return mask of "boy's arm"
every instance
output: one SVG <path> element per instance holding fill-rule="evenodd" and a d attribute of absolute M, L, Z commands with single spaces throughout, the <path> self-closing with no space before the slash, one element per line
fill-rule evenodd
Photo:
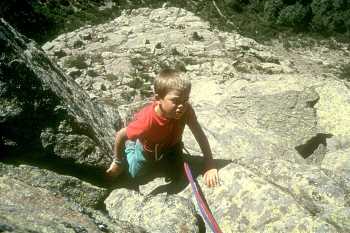
<path fill-rule="evenodd" d="M 125 142 L 127 138 L 126 132 L 126 128 L 125 127 L 121 129 L 116 133 L 114 148 L 114 155 L 117 160 L 122 161 L 123 157 L 123 151 Z"/>
<path fill-rule="evenodd" d="M 126 133 L 126 128 L 123 128 L 116 133 L 114 148 L 114 156 L 113 161 L 110 166 L 106 171 L 107 175 L 112 176 L 118 176 L 122 171 L 123 170 L 121 162 L 123 159 L 123 151 L 125 142 L 127 138 Z"/>
<path fill-rule="evenodd" d="M 203 130 L 195 116 L 190 116 L 190 118 L 188 121 L 187 125 L 188 125 L 198 144 L 199 145 L 204 157 L 205 162 L 205 166 L 207 170 L 213 168 L 214 168 L 213 160 L 212 155 L 211 149 L 207 138 Z"/>
<path fill-rule="evenodd" d="M 194 113 L 193 109 L 191 109 L 191 110 L 193 114 L 190 114 L 187 124 L 189 127 L 196 140 L 200 147 L 204 157 L 205 161 L 205 168 L 206 170 L 204 174 L 204 180 L 206 184 L 210 187 L 214 187 L 214 186 L 218 185 L 219 181 L 218 173 L 213 160 L 212 155 L 212 154 L 208 140 Z M 192 108 L 191 105 L 190 108 Z"/>

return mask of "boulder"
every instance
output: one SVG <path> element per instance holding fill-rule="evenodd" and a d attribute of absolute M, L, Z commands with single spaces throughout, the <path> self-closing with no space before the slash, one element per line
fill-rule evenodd
<path fill-rule="evenodd" d="M 212 212 L 223 232 L 345 232 L 349 231 L 349 208 L 348 204 L 349 198 L 348 194 L 350 190 L 346 185 L 341 185 L 340 180 L 327 175 L 318 167 L 307 164 L 303 165 L 279 159 L 265 159 L 258 157 L 254 158 L 243 158 L 234 161 L 220 170 L 220 186 L 214 189 L 206 187 L 201 176 L 197 179 Z M 194 198 L 189 187 L 178 194 L 186 198 Z"/>
<path fill-rule="evenodd" d="M 49 190 L 54 193 L 65 197 L 81 205 L 82 206 L 94 208 L 99 208 L 108 194 L 108 190 L 106 188 L 102 188 L 81 180 L 75 177 L 65 175 L 61 175 L 49 170 L 36 167 L 28 165 L 21 165 L 17 166 L 6 164 L 0 163 L 0 176 L 12 177 L 28 185 Z"/>
<path fill-rule="evenodd" d="M 132 190 L 124 189 L 115 189 L 108 197 L 105 201 L 107 211 L 113 219 L 131 222 L 137 225 L 141 226 L 149 232 L 160 233 L 166 232 L 169 233 L 192 232 L 190 233 L 200 232 L 201 223 L 195 210 L 193 203 L 188 199 L 179 196 L 163 194 L 155 195 L 143 195 L 143 194 Z"/>
<path fill-rule="evenodd" d="M 25 166 L 4 168 L 4 174 L 19 174 L 18 179 L 39 188 L 45 188 L 84 205 L 92 205 L 106 190 L 85 184 L 88 172 L 78 175 L 80 170 L 106 166 L 109 160 L 103 157 L 99 161 L 95 155 L 110 152 L 113 135 L 111 123 L 98 123 L 118 118 L 112 116 L 115 109 L 121 110 L 124 123 L 128 122 L 131 113 L 152 95 L 151 83 L 161 67 L 169 66 L 184 70 L 192 83 L 191 101 L 199 121 L 208 137 L 219 172 L 221 185 L 213 189 L 206 187 L 202 179 L 203 161 L 199 147 L 187 127 L 183 139 L 191 155 L 187 157 L 215 218 L 224 232 L 350 232 L 349 195 L 350 191 L 347 153 L 350 144 L 349 117 L 349 84 L 337 78 L 338 68 L 347 62 L 348 47 L 344 46 L 342 52 L 317 43 L 309 47 L 283 47 L 284 41 L 275 40 L 269 45 L 262 45 L 235 32 L 224 32 L 210 28 L 209 24 L 191 12 L 182 9 L 164 6 L 158 9 L 141 8 L 123 12 L 121 16 L 107 23 L 95 26 L 87 26 L 60 36 L 42 47 L 71 78 L 63 74 L 56 66 L 44 59 L 40 64 L 47 64 L 59 73 L 53 77 L 65 77 L 69 87 L 62 87 L 59 81 L 51 89 L 47 88 L 53 79 L 32 83 L 31 72 L 19 72 L 18 78 L 8 85 L 4 77 L 21 70 L 46 73 L 37 65 L 39 52 L 31 53 L 34 43 L 20 37 L 9 43 L 0 43 L 0 47 L 10 51 L 8 44 L 17 44 L 18 55 L 0 56 L 2 72 L 0 89 L 2 105 L 0 126 L 2 147 L 8 151 L 12 148 L 25 148 L 14 154 L 23 158 L 34 156 L 53 165 L 48 169 L 57 172 L 55 165 L 67 161 L 67 170 L 76 171 L 69 174 L 85 181 L 80 182 L 72 178 Z M 141 226 L 148 232 L 210 232 L 209 226 L 205 229 L 190 188 L 186 182 L 178 186 L 174 184 L 165 184 L 157 178 L 139 188 L 139 192 L 127 189 L 117 183 L 105 201 L 107 213 L 116 221 L 129 221 Z M 40 179 L 40 184 L 27 177 L 36 175 L 62 179 L 50 185 L 48 179 Z M 83 199 L 73 199 L 82 193 L 76 189 L 92 193 Z M 47 98 L 41 99 L 35 94 L 45 92 L 45 96 L 57 96 L 53 99 Z M 83 94 L 73 82 L 73 78 L 89 94 Z M 61 99 L 77 100 L 68 106 L 61 103 Z M 2 39 L 14 34 L 12 29 L 1 34 Z M 64 189 L 68 182 L 77 188 Z M 25 89 L 18 80 L 26 80 Z M 32 127 L 22 124 L 28 119 Z M 73 95 L 65 95 L 69 89 Z M 70 166 L 71 162 L 82 166 Z M 43 111 L 45 117 L 38 118 Z M 90 176 L 96 176 L 94 169 Z"/>
<path fill-rule="evenodd" d="M 21 35 L 3 20 L 0 20 L 0 51 L 1 55 L 0 70 L 0 115 L 1 147 L 9 157 L 17 157 L 41 159 L 50 157 L 57 158 L 56 162 L 61 161 L 68 161 L 86 167 L 105 168 L 110 164 L 111 151 L 115 129 L 121 126 L 118 112 L 103 108 L 99 103 L 90 100 L 87 94 L 70 77 L 66 75 L 51 61 L 37 44 Z"/>
<path fill-rule="evenodd" d="M 349 192 L 346 152 L 349 146 L 348 107 L 348 84 L 338 80 L 336 68 L 345 63 L 344 51 L 333 49 L 324 49 L 324 45 L 315 43 L 313 47 L 283 48 L 284 41 L 273 40 L 271 44 L 263 45 L 234 31 L 226 32 L 210 28 L 209 24 L 191 12 L 181 9 L 166 6 L 158 9 L 141 8 L 123 12 L 121 16 L 107 23 L 94 27 L 94 31 L 104 36 L 103 41 L 84 41 L 84 47 L 74 49 L 73 42 L 81 35 L 92 30 L 85 27 L 61 36 L 43 46 L 53 59 L 57 60 L 63 70 L 68 70 L 66 58 L 55 55 L 55 51 L 62 50 L 69 54 L 82 55 L 97 73 L 98 80 L 86 75 L 88 68 L 82 68 L 79 80 L 92 97 L 110 105 L 117 103 L 125 120 L 128 115 L 128 109 L 142 99 L 147 99 L 152 92 L 150 83 L 161 67 L 169 66 L 184 70 L 192 83 L 191 100 L 199 121 L 209 140 L 221 179 L 221 185 L 213 190 L 203 184 L 201 150 L 187 127 L 183 137 L 186 148 L 190 151 L 190 164 L 216 219 L 224 232 L 349 232 Z M 123 205 L 117 198 L 124 198 L 130 204 L 132 211 L 139 208 L 147 212 L 140 203 L 151 204 L 142 200 L 151 194 L 151 199 L 161 201 L 165 192 L 177 198 L 180 196 L 195 201 L 189 187 L 184 184 L 180 190 L 164 184 L 157 179 L 140 187 L 140 193 L 122 189 L 114 190 L 106 203 L 108 212 L 116 218 L 133 219 L 149 229 L 157 229 L 144 223 L 142 214 L 132 215 L 124 211 L 127 207 L 117 210 L 111 206 Z M 100 77 L 106 79 L 110 85 L 101 92 Z M 155 212 L 154 220 L 161 219 L 163 213 Z M 103 64 L 108 70 L 99 69 Z"/>
<path fill-rule="evenodd" d="M 321 167 L 329 171 L 333 174 L 335 175 L 343 178 L 346 184 L 350 185 L 350 159 L 349 155 L 350 151 L 350 147 L 346 149 L 341 149 L 334 152 L 328 153 L 325 156 L 325 157 L 322 162 Z"/>
<path fill-rule="evenodd" d="M 146 232 L 141 228 L 126 222 L 114 221 L 100 213 L 90 209 L 82 207 L 74 203 L 67 200 L 61 196 L 42 188 L 34 187 L 14 178 L 4 176 L 0 176 L 0 231 L 3 232 L 89 232 L 122 232 L 137 233 Z"/>

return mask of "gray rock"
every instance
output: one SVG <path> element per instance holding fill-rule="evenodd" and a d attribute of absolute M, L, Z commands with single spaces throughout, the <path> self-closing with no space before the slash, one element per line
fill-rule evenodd
<path fill-rule="evenodd" d="M 285 49 L 282 41 L 274 39 L 270 45 L 262 45 L 252 39 L 246 38 L 235 32 L 223 32 L 210 29 L 210 25 L 192 13 L 178 8 L 165 7 L 158 9 L 147 9 L 141 8 L 123 12 L 121 16 L 110 22 L 101 25 L 84 27 L 61 36 L 43 46 L 66 72 L 77 65 L 82 73 L 75 79 L 88 93 L 87 97 L 105 104 L 105 115 L 111 115 L 116 107 L 123 110 L 122 119 L 127 122 L 135 102 L 150 97 L 152 90 L 150 84 L 161 67 L 170 66 L 185 69 L 192 84 L 191 100 L 209 141 L 220 170 L 221 186 L 214 189 L 206 188 L 200 175 L 198 179 L 209 205 L 223 232 L 349 232 L 349 184 L 346 154 L 350 144 L 350 125 L 349 84 L 337 79 L 340 65 L 347 62 L 348 58 L 344 57 L 347 45 L 343 46 L 344 51 L 324 47 L 324 42 L 316 43 L 312 46 Z M 189 187 L 175 196 L 166 196 L 162 193 L 155 196 L 145 196 L 163 184 L 158 179 L 141 188 L 141 193 L 120 189 L 114 190 L 105 203 L 112 218 L 135 221 L 152 232 L 197 231 L 198 227 L 195 217 L 200 210 L 189 210 L 194 200 Z M 96 158 L 88 152 L 95 148 L 92 144 L 96 139 L 87 135 L 74 133 L 77 128 L 85 132 L 88 127 L 76 127 L 84 118 L 64 117 L 64 120 L 54 121 L 54 125 L 40 130 L 40 146 L 69 160 L 71 154 L 76 154 L 74 161 L 81 164 Z M 28 111 L 16 98 L 1 99 L 0 126 L 4 128 L 13 116 Z M 186 128 L 184 142 L 193 155 L 200 155 L 200 150 L 190 132 Z M 1 140 L 7 148 L 23 144 L 1 127 Z M 5 79 L 0 79 L 0 91 L 5 94 L 6 84 Z M 164 215 L 169 216 L 174 227 L 164 224 Z M 198 158 L 198 163 L 191 164 L 197 172 L 203 169 Z M 171 207 L 174 201 L 180 203 L 180 209 Z M 183 222 L 187 222 L 186 229 L 181 227 Z M 166 211 L 157 211 L 161 205 Z M 54 51 L 64 51 L 66 55 L 61 54 Z M 57 111 L 66 110 L 58 106 Z M 77 112 L 74 104 L 72 112 Z"/>
<path fill-rule="evenodd" d="M 201 177 L 198 179 L 212 212 L 223 232 L 291 232 L 295 231 L 310 232 L 348 232 L 349 208 L 346 200 L 348 189 L 341 186 L 331 178 L 322 173 L 320 168 L 309 165 L 301 165 L 283 160 L 267 160 L 257 157 L 238 160 L 220 170 L 221 185 L 214 189 L 206 187 Z M 187 198 L 193 195 L 188 188 L 179 194 Z"/>
<path fill-rule="evenodd" d="M 14 178 L 4 176 L 0 176 L 0 230 L 3 232 L 89 232 L 124 232 L 137 233 L 146 232 L 141 228 L 126 222 L 114 221 L 105 216 L 95 211 L 87 209 L 68 201 L 61 196 L 42 188 L 34 187 L 24 183 Z"/>
<path fill-rule="evenodd" d="M 350 99 L 349 84 L 346 82 L 334 79 L 327 79 L 320 85 L 316 89 L 320 96 L 320 100 L 315 106 L 317 112 L 318 122 L 320 127 L 326 131 L 334 136 L 333 140 L 335 141 L 335 147 L 329 147 L 332 153 L 338 149 L 345 149 L 350 147 Z"/>
<path fill-rule="evenodd" d="M 0 53 L 5 54 L 0 64 L 0 81 L 1 85 L 0 94 L 1 99 L 0 116 L 1 138 L 15 142 L 17 145 L 16 149 L 22 153 L 39 157 L 48 154 L 86 166 L 105 168 L 109 165 L 114 132 L 116 128 L 120 126 L 120 118 L 117 112 L 108 112 L 100 105 L 89 100 L 88 95 L 69 77 L 64 74 L 45 54 L 34 42 L 20 35 L 3 20 L 0 23 Z"/>
<path fill-rule="evenodd" d="M 346 183 L 350 185 L 350 159 L 349 155 L 350 151 L 350 148 L 346 149 L 340 150 L 338 150 L 335 152 L 327 153 L 323 159 L 321 167 L 330 171 L 334 174 L 343 178 L 344 178 Z M 348 200 L 350 204 L 350 197 Z"/>
<path fill-rule="evenodd" d="M 107 211 L 112 218 L 115 219 L 131 222 L 137 225 L 141 226 L 149 232 L 160 233 L 166 232 L 168 233 L 193 232 L 200 232 L 199 227 L 200 223 L 197 214 L 191 201 L 180 196 L 161 194 L 155 196 L 149 195 L 144 195 L 135 191 L 124 189 L 118 189 L 113 191 L 105 201 Z"/>
<path fill-rule="evenodd" d="M 43 188 L 60 195 L 66 197 L 72 201 L 76 202 L 82 206 L 96 208 L 100 206 L 104 199 L 108 194 L 107 190 L 104 188 L 97 187 L 73 177 L 64 175 L 60 175 L 53 172 L 49 170 L 44 169 L 40 169 L 36 167 L 25 165 L 16 166 L 0 163 L 0 176 L 13 177 L 22 182 L 26 184 L 34 187 Z"/>

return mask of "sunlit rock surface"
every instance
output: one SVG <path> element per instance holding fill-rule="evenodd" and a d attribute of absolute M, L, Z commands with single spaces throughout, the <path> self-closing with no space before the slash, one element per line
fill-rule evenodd
<path fill-rule="evenodd" d="M 112 218 L 131 222 L 137 225 L 141 226 L 149 232 L 155 232 L 159 233 L 164 232 L 187 232 L 191 233 L 200 232 L 200 226 L 201 222 L 199 220 L 193 204 L 190 200 L 179 196 L 163 194 L 155 195 L 144 195 L 134 191 L 132 192 L 126 189 L 119 189 L 113 191 L 105 201 L 108 211 Z"/>
<path fill-rule="evenodd" d="M 151 85 L 154 77 L 162 67 L 169 66 L 184 70 L 192 82 L 191 102 L 195 109 L 199 120 L 210 142 L 219 170 L 221 185 L 213 189 L 206 187 L 201 176 L 203 162 L 200 156 L 200 150 L 189 130 L 185 129 L 184 142 L 190 153 L 187 157 L 219 226 L 225 232 L 350 232 L 350 210 L 349 162 L 350 132 L 349 83 L 338 78 L 340 72 L 339 67 L 348 61 L 349 47 L 338 43 L 337 48 L 326 48 L 326 43 L 321 41 L 308 48 L 298 44 L 298 40 L 289 42 L 293 46 L 287 48 L 277 39 L 263 45 L 249 38 L 245 38 L 236 32 L 224 32 L 215 29 L 194 14 L 182 9 L 165 7 L 158 9 L 141 9 L 126 11 L 119 17 L 108 23 L 95 26 L 87 26 L 59 37 L 43 46 L 49 57 L 65 71 L 68 82 L 75 82 L 88 93 L 84 98 L 85 102 L 101 103 L 108 112 L 118 109 L 124 117 L 129 108 L 152 96 Z M 200 213 L 187 183 L 183 179 L 177 183 L 164 183 L 163 178 L 156 178 L 135 190 L 126 188 L 116 180 L 113 190 L 105 201 L 107 211 L 112 218 L 141 225 L 147 232 L 190 232 L 211 231 L 197 217 Z M 58 156 L 69 157 L 61 145 L 72 145 L 72 152 L 90 142 L 85 138 L 75 139 L 71 134 L 70 120 L 58 123 L 57 132 L 69 135 L 54 151 Z M 3 109 L 3 120 L 22 111 L 21 104 L 8 97 L 3 103 L 14 103 Z M 54 148 L 51 144 L 52 133 L 49 129 L 41 133 L 39 144 L 47 149 Z M 98 127 L 107 145 L 113 142 L 113 127 Z M 8 146 L 16 146 L 8 134 L 4 134 Z M 102 164 L 108 165 L 107 158 Z M 80 154 L 76 161 L 84 157 Z M 95 159 L 91 164 L 97 165 Z"/>

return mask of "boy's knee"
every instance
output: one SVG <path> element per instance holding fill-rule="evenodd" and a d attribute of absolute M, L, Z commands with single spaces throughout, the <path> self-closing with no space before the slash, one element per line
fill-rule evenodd
<path fill-rule="evenodd" d="M 128 141 L 126 144 L 125 155 L 126 153 L 126 158 L 128 169 L 127 169 L 129 174 L 132 178 L 136 178 L 141 176 L 144 175 L 146 168 L 147 162 L 144 157 L 142 145 L 140 145 L 138 141 Z"/>
<path fill-rule="evenodd" d="M 142 163 L 136 161 L 134 161 L 128 164 L 129 169 L 128 167 L 128 169 L 129 175 L 133 178 L 137 178 L 141 176 L 145 173 L 145 165 L 146 164 Z"/>
<path fill-rule="evenodd" d="M 130 177 L 135 178 L 139 176 L 138 174 L 138 170 L 134 169 L 130 167 L 129 168 L 128 170 Z"/>

